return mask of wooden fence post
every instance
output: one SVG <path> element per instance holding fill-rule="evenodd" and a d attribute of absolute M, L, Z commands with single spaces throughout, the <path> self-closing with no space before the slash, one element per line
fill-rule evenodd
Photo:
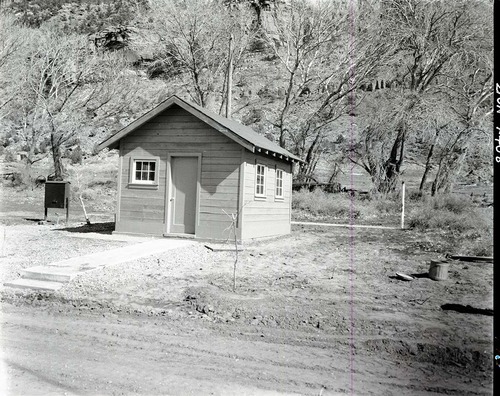
<path fill-rule="evenodd" d="M 401 229 L 404 229 L 404 224 L 405 206 L 405 182 L 402 182 L 402 204 L 401 221 Z"/>

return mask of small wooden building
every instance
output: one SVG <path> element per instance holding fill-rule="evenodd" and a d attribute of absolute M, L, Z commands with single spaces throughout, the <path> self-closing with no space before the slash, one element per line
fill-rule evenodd
<path fill-rule="evenodd" d="M 119 149 L 118 200 L 116 214 L 116 232 L 121 233 L 164 235 L 190 234 L 197 238 L 219 240 L 227 239 L 230 235 L 231 215 L 236 215 L 236 230 L 238 239 L 243 240 L 260 237 L 290 234 L 292 181 L 292 166 L 299 158 L 244 125 L 173 96 L 100 144 L 99 148 Z"/>

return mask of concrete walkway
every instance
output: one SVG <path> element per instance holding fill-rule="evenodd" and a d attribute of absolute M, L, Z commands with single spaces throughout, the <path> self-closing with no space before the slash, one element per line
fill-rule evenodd
<path fill-rule="evenodd" d="M 21 271 L 22 278 L 4 284 L 5 286 L 21 288 L 28 288 L 44 290 L 57 290 L 76 276 L 85 272 L 98 269 L 107 266 L 135 260 L 140 258 L 162 253 L 169 250 L 193 245 L 197 243 L 193 241 L 180 240 L 161 238 L 101 252 L 73 258 L 57 262 L 47 265 L 31 267 Z"/>

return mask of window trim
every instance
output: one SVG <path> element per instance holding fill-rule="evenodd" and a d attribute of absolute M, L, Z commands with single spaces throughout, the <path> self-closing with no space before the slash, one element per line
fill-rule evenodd
<path fill-rule="evenodd" d="M 259 163 L 255 163 L 255 179 L 254 194 L 255 198 L 266 198 L 266 183 L 267 173 L 266 169 L 267 167 L 263 164 Z M 258 171 L 259 167 L 262 167 L 264 171 L 262 175 L 263 179 L 262 187 L 263 191 L 262 193 L 258 193 L 257 191 L 257 187 L 261 185 L 257 183 L 258 175 L 259 177 Z"/>
<path fill-rule="evenodd" d="M 275 170 L 275 199 L 278 200 L 284 200 L 284 174 L 285 174 L 284 170 L 277 167 Z M 281 186 L 278 187 L 278 173 L 281 172 L 281 179 L 280 177 L 281 182 Z M 278 188 L 282 189 L 281 190 L 281 194 L 279 196 L 278 193 Z"/>
<path fill-rule="evenodd" d="M 158 157 L 131 157 L 130 162 L 129 187 L 137 188 L 154 189 L 158 189 L 160 158 Z M 155 162 L 154 180 L 138 180 L 135 178 L 136 174 L 136 168 L 137 162 Z"/>

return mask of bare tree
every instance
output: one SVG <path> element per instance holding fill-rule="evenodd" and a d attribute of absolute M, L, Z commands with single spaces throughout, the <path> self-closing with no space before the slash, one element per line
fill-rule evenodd
<path fill-rule="evenodd" d="M 0 111 L 14 99 L 18 93 L 18 91 L 11 82 L 9 76 L 11 73 L 12 60 L 16 54 L 29 38 L 28 30 L 20 27 L 15 24 L 15 17 L 5 13 L 0 13 L 0 90 L 2 94 L 0 101 Z M 1 118 L 5 117 L 6 113 L 2 111 Z"/>
<path fill-rule="evenodd" d="M 215 101 L 223 102 L 225 93 L 224 83 L 227 71 L 229 38 L 233 34 L 233 67 L 237 69 L 249 39 L 251 19 L 247 7 L 241 6 L 237 9 L 226 7 L 223 3 L 204 0 L 182 2 L 171 0 L 153 0 L 151 4 L 151 28 L 156 38 L 154 42 L 156 47 L 155 56 L 162 61 L 167 80 L 174 81 L 190 94 L 191 99 L 203 107 L 215 107 Z"/>
<path fill-rule="evenodd" d="M 54 179 L 63 179 L 62 155 L 64 147 L 77 139 L 81 129 L 106 123 L 106 119 L 126 107 L 120 99 L 133 89 L 118 79 L 127 80 L 122 74 L 123 66 L 121 56 L 101 54 L 96 51 L 84 36 L 69 35 L 61 36 L 51 30 L 40 30 L 37 42 L 26 46 L 17 59 L 16 77 L 18 78 L 18 94 L 10 105 L 16 111 L 12 115 L 18 126 L 18 135 L 29 151 L 28 163 L 33 163 L 33 154 L 38 145 L 46 140 L 51 151 L 54 167 Z"/>
<path fill-rule="evenodd" d="M 294 151 L 308 162 L 299 169 L 299 179 L 306 181 L 311 178 L 321 150 L 321 144 L 332 123 L 353 109 L 354 104 L 351 95 L 358 87 L 370 78 L 384 51 L 384 44 L 378 44 L 370 40 L 369 28 L 353 30 L 362 14 L 356 10 L 349 9 L 349 2 L 327 1 L 313 3 L 305 0 L 290 1 L 289 6 L 274 9 L 274 18 L 278 33 L 278 39 L 269 36 L 268 41 L 280 62 L 284 78 L 284 94 L 274 115 L 273 123 L 277 132 L 279 144 Z"/>
<path fill-rule="evenodd" d="M 393 87 L 386 92 L 386 106 L 380 108 L 387 122 L 372 123 L 367 120 L 363 123 L 368 126 L 362 130 L 360 140 L 363 144 L 358 145 L 362 157 L 370 158 L 371 164 L 369 168 L 379 191 L 390 191 L 396 187 L 396 182 L 402 171 L 408 145 L 414 137 L 410 133 L 413 122 L 424 106 L 437 98 L 446 101 L 445 93 L 456 86 L 458 76 L 462 73 L 472 72 L 471 53 L 491 49 L 491 37 L 487 33 L 491 20 L 488 12 L 491 5 L 485 2 L 454 1 L 406 0 L 395 0 L 390 2 L 381 2 L 382 27 L 379 33 L 380 38 L 391 45 L 392 49 L 385 66 L 392 72 Z M 459 62 L 465 62 L 465 66 L 459 74 L 452 72 Z M 379 153 L 369 153 L 365 150 L 373 150 L 372 143 L 379 147 Z M 458 101 L 470 103 L 468 99 L 455 97 Z M 373 113 L 365 113 L 365 119 L 373 117 Z M 429 160 L 436 154 L 433 148 Z M 442 128 L 437 126 L 438 137 Z"/>
<path fill-rule="evenodd" d="M 449 102 L 449 107 L 456 125 L 453 132 L 443 144 L 439 153 L 437 169 L 430 193 L 434 196 L 439 190 L 450 191 L 455 180 L 462 170 L 467 158 L 470 149 L 476 144 L 488 144 L 488 137 L 491 126 L 491 116 L 493 89 L 492 52 L 487 52 L 480 55 L 474 54 L 467 54 L 468 62 L 463 59 L 457 60 L 455 67 L 451 72 L 449 78 L 453 80 L 448 86 L 447 98 Z"/>

